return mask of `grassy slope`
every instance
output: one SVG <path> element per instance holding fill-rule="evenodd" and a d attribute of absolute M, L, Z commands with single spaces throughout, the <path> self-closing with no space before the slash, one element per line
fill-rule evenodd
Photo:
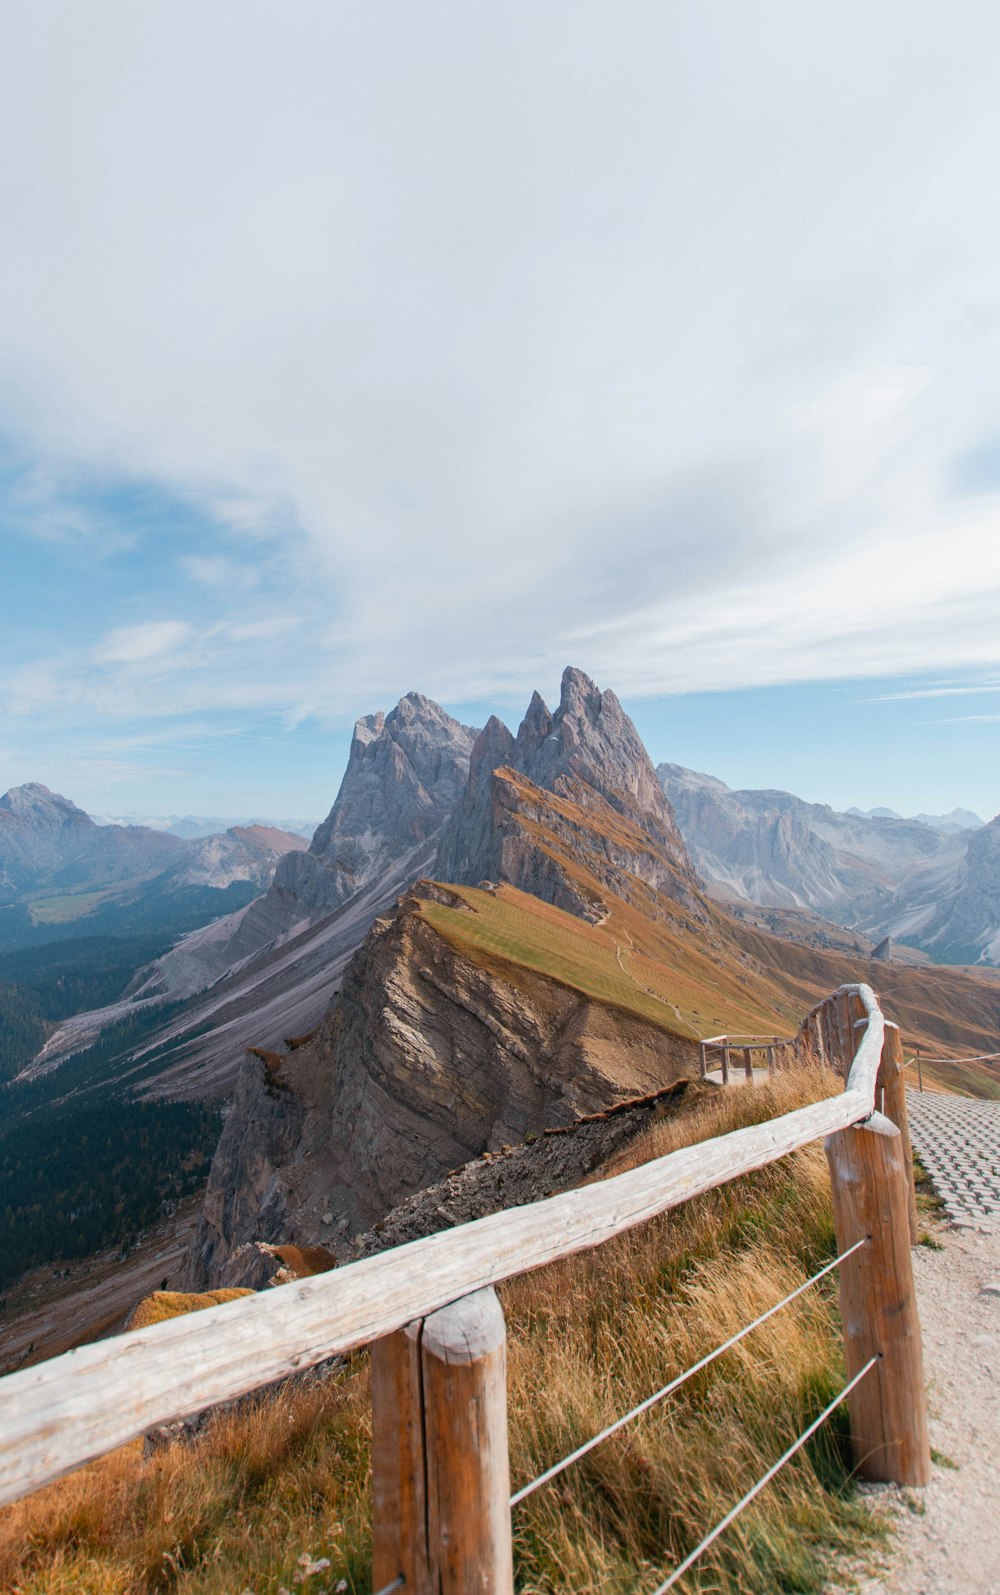
<path fill-rule="evenodd" d="M 595 926 L 505 885 L 493 892 L 467 887 L 449 887 L 466 906 L 459 909 L 428 901 L 420 906 L 422 917 L 469 957 L 516 982 L 518 968 L 529 969 L 689 1038 L 725 1032 L 793 1034 L 805 1010 L 844 981 L 869 981 L 881 995 L 887 1014 L 901 1024 L 905 1036 L 944 1052 L 989 1050 L 1000 1046 L 1000 983 L 975 971 L 885 965 L 779 940 L 731 921 L 721 910 L 712 909 L 710 927 L 693 926 L 683 906 L 649 892 L 645 902 L 628 903 L 601 893 L 609 909 L 607 920 Z M 929 1080 L 977 1095 L 1000 1096 L 1000 1071 L 987 1065 L 926 1071 Z"/>
<path fill-rule="evenodd" d="M 837 985 L 862 980 L 873 986 L 908 1041 L 918 1041 L 940 1055 L 989 1053 L 1000 1045 L 1000 971 L 887 964 L 794 943 L 749 926 L 703 899 L 704 921 L 684 901 L 657 891 L 619 869 L 620 894 L 615 896 L 598 877 L 605 858 L 627 856 L 670 865 L 669 857 L 641 826 L 581 785 L 576 797 L 543 791 L 510 769 L 497 776 L 510 788 L 508 823 L 519 828 L 528 846 L 549 858 L 580 893 L 606 916 L 594 926 L 504 885 L 496 894 L 454 887 L 471 912 L 428 904 L 423 911 L 428 921 L 471 956 L 516 980 L 519 967 L 545 974 L 595 998 L 626 1009 L 685 1037 L 703 1037 L 724 1031 L 793 1034 L 804 1012 Z M 943 1070 L 941 1084 L 980 1095 L 1000 1095 L 1000 1071 L 974 1065 L 965 1070 Z"/>
<path fill-rule="evenodd" d="M 304 1582 L 306 1592 L 346 1585 L 353 1595 L 369 1590 L 370 1445 L 367 1357 L 361 1353 L 336 1377 L 269 1397 L 253 1411 L 219 1416 L 197 1442 L 171 1444 L 145 1460 L 136 1444 L 0 1513 L 0 1587 L 31 1595 L 127 1595 L 156 1590 L 212 1595 L 292 1589 L 300 1556 L 329 1557 L 331 1568 Z M 584 1257 L 513 1282 L 501 1291 L 508 1321 L 511 1459 L 516 1488 L 793 1288 L 833 1252 L 825 1161 L 818 1146 L 705 1197 Z M 843 1378 L 834 1284 L 827 1280 L 646 1416 L 525 1503 L 514 1515 L 518 1589 L 527 1592 L 626 1595 L 652 1587 L 840 1388 Z M 831 1553 L 873 1534 L 871 1517 L 859 1507 L 845 1472 L 843 1419 L 839 1417 L 789 1466 L 712 1552 L 686 1587 L 727 1595 L 820 1590 Z M 634 1154 L 639 1159 L 790 1109 L 825 1086 L 813 1075 L 750 1093 L 719 1094 L 657 1131 Z"/>
<path fill-rule="evenodd" d="M 711 948 L 666 920 L 658 924 L 625 902 L 607 898 L 612 908 L 605 923 L 595 926 L 505 884 L 494 893 L 468 887 L 448 887 L 468 906 L 464 909 L 428 902 L 421 905 L 421 916 L 471 958 L 515 978 L 519 965 L 554 979 L 599 1001 L 613 1004 L 690 1038 L 710 1034 L 723 1025 L 770 1031 L 779 1020 L 787 1029 L 788 1019 L 775 1008 L 779 993 L 765 982 L 741 983 L 747 973 L 734 959 L 717 960 Z"/>

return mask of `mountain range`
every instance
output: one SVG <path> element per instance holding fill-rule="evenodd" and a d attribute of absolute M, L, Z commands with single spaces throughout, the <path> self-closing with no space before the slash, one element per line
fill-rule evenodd
<path fill-rule="evenodd" d="M 714 777 L 665 762 L 657 771 L 694 862 L 717 900 L 749 902 L 776 909 L 808 909 L 873 940 L 896 939 L 926 951 L 939 963 L 1000 963 L 1000 885 L 996 862 L 1000 839 L 1000 817 L 986 825 L 964 810 L 942 818 L 902 818 L 889 811 L 842 813 L 776 790 L 733 790 Z M 957 816 L 971 819 L 970 827 L 956 828 Z"/>
<path fill-rule="evenodd" d="M 354 1238 L 465 1161 L 662 1087 L 697 1069 L 697 1038 L 721 1030 L 790 1035 L 817 994 L 852 978 L 876 979 L 888 1009 L 911 1034 L 948 1034 L 968 1045 L 995 1035 L 1000 1019 L 1000 982 L 976 974 L 873 963 L 870 942 L 849 954 L 796 947 L 738 921 L 705 896 L 669 800 L 638 735 L 615 696 L 573 669 L 565 671 L 555 712 L 535 693 L 516 735 L 494 717 L 473 742 L 464 792 L 432 839 L 430 871 L 373 921 L 315 1031 L 255 1047 L 243 1068 L 212 1166 L 191 1267 L 197 1285 L 233 1280 L 244 1247 L 257 1243 L 325 1244 L 339 1258 L 351 1257 Z M 353 782 L 346 779 L 329 830 L 342 827 Z M 169 1070 L 159 1081 L 191 1089 L 194 1077 Z M 930 855 L 948 838 L 920 825 Z M 453 748 L 456 730 L 437 725 Z"/>
<path fill-rule="evenodd" d="M 980 827 L 985 823 L 975 812 L 957 807 L 947 815 L 933 815 L 922 813 L 908 817 L 911 819 L 947 833 Z M 845 811 L 847 815 L 864 818 L 886 818 L 899 820 L 905 818 L 895 810 L 885 807 L 877 807 L 864 811 L 852 806 Z"/>
<path fill-rule="evenodd" d="M 191 841 L 222 833 L 231 829 L 258 826 L 287 832 L 303 837 L 307 842 L 315 831 L 318 821 L 256 816 L 231 817 L 196 815 L 183 815 L 151 816 L 134 813 L 130 814 L 90 814 L 96 824 L 104 826 L 136 826 L 165 832 Z"/>
<path fill-rule="evenodd" d="M 269 882 L 281 857 L 306 848 L 305 838 L 261 825 L 238 827 L 193 841 L 150 827 L 99 825 L 71 801 L 39 784 L 25 784 L 0 796 L 0 944 L 7 947 L 42 939 L 58 930 L 112 931 L 116 918 L 127 933 L 138 912 L 148 915 L 153 903 L 161 903 L 167 913 L 198 892 L 231 893 L 228 902 L 209 902 L 203 920 L 224 911 L 235 887 L 244 901 L 259 894 Z"/>
<path fill-rule="evenodd" d="M 864 955 L 888 936 L 910 935 L 904 913 L 930 920 L 929 900 L 950 905 L 949 930 L 934 951 L 941 958 L 961 933 L 979 954 L 992 943 L 962 918 L 975 890 L 964 878 L 971 835 L 985 848 L 992 828 L 949 834 L 919 821 L 844 815 L 780 792 L 732 792 L 719 780 L 667 764 L 657 771 L 613 692 L 601 693 L 581 671 L 567 669 L 555 713 L 535 694 L 515 735 L 494 716 L 482 731 L 463 725 L 419 692 L 407 693 L 390 713 L 367 714 L 357 722 L 345 776 L 333 807 L 308 846 L 280 858 L 269 888 L 251 903 L 190 933 L 136 976 L 125 1002 L 68 1018 L 50 1039 L 39 1064 L 45 1068 L 86 1044 L 138 1004 L 186 1003 L 159 1038 L 170 1059 L 159 1088 L 185 1096 L 231 1091 L 242 1050 L 256 1044 L 270 1049 L 317 1024 L 370 925 L 421 875 L 463 884 L 504 879 L 575 914 L 600 916 L 600 894 L 580 885 L 573 849 L 588 856 L 588 884 L 617 856 L 626 824 L 632 822 L 629 876 L 688 903 L 692 917 L 704 916 L 699 876 L 716 900 L 766 905 L 779 917 L 770 928 L 818 946 Z M 528 787 L 554 791 L 575 780 L 575 815 L 561 848 L 530 846 L 532 828 L 524 821 Z M 794 916 L 788 928 L 780 920 L 787 910 L 821 915 L 819 931 Z M 585 817 L 594 810 L 601 792 L 599 822 L 588 833 Z M 978 911 L 990 919 L 994 901 L 987 891 Z"/>
<path fill-rule="evenodd" d="M 816 998 L 847 980 L 872 980 L 908 1037 L 975 1052 L 992 1050 L 1000 1020 L 1000 975 L 875 961 L 873 941 L 830 925 L 831 940 L 810 945 L 773 935 L 709 897 L 683 832 L 692 817 L 673 802 L 615 694 L 568 668 L 554 711 L 535 693 L 515 733 L 494 717 L 478 732 L 416 692 L 358 723 L 341 791 L 309 847 L 284 854 L 260 897 L 192 933 L 139 971 L 126 998 L 65 1018 L 9 1092 L 41 1134 L 38 1101 L 63 1114 L 112 1100 L 178 1111 L 208 1101 L 231 1104 L 212 1165 L 191 1277 L 215 1282 L 249 1242 L 324 1244 L 337 1256 L 350 1256 L 354 1237 L 463 1161 L 667 1085 L 697 1068 L 698 1038 L 727 1030 L 789 1036 Z M 800 902 L 796 857 L 809 854 L 811 886 L 838 907 L 846 896 L 843 820 L 854 840 L 889 828 L 889 862 L 853 840 L 851 886 L 878 910 L 892 895 L 890 872 L 901 861 L 933 867 L 968 843 L 914 822 L 802 814 L 788 795 L 770 793 L 781 836 L 764 850 L 768 804 L 723 805 L 726 788 L 691 776 L 687 796 L 710 836 L 720 807 L 738 838 L 749 826 L 754 882 L 781 877 L 782 904 Z M 194 1154 L 204 1123 L 184 1120 Z"/>
<path fill-rule="evenodd" d="M 261 825 L 239 826 L 198 839 L 186 839 L 168 831 L 137 825 L 99 825 L 72 801 L 35 783 L 14 787 L 0 798 L 0 906 L 30 902 L 35 920 L 81 919 L 94 909 L 94 895 L 121 895 L 155 880 L 163 892 L 179 892 L 184 887 L 227 887 L 240 879 L 259 889 L 269 883 L 280 857 L 306 847 L 305 838 Z"/>

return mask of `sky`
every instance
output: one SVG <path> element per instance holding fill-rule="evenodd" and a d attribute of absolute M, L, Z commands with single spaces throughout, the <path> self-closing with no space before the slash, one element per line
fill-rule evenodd
<path fill-rule="evenodd" d="M 551 702 L 570 662 L 622 697 L 654 754 L 746 786 L 782 786 L 815 800 L 927 812 L 1000 810 L 1000 99 L 1000 8 L 977 0 L 815 0 L 687 0 L 379 0 L 379 4 L 258 0 L 0 0 L 0 789 L 38 779 L 95 812 L 324 815 L 336 791 L 355 718 L 418 688 L 477 725 L 494 710 L 515 721 L 536 685 Z"/>

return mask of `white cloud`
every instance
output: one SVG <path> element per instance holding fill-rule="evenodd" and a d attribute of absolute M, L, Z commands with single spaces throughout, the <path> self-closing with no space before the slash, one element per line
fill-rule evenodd
<path fill-rule="evenodd" d="M 185 621 L 167 620 L 139 624 L 113 629 L 93 651 L 93 657 L 99 664 L 136 664 L 159 659 L 175 652 L 184 645 L 192 633 L 192 629 Z"/>
<path fill-rule="evenodd" d="M 982 694 L 982 693 L 995 694 L 1000 692 L 1000 682 L 991 681 L 983 683 L 968 683 L 915 688 L 905 691 L 879 695 L 867 701 L 886 702 Z"/>
<path fill-rule="evenodd" d="M 7 227 L 0 267 L 0 393 L 7 424 L 34 445 L 107 471 L 149 472 L 201 506 L 220 530 L 220 546 L 184 556 L 187 578 L 221 604 L 211 625 L 180 618 L 109 629 L 115 616 L 98 617 L 93 680 L 68 656 L 21 680 L 22 701 L 87 699 L 99 713 L 126 715 L 131 682 L 103 666 L 142 666 L 149 712 L 180 714 L 201 703 L 345 716 L 416 684 L 444 698 L 518 694 L 574 657 L 626 693 L 995 664 L 1000 656 L 997 496 L 952 497 L 949 463 L 997 430 L 993 373 L 1000 348 L 1000 224 L 989 206 L 1000 121 L 995 85 L 1000 11 L 971 0 L 958 28 L 933 0 L 761 5 L 725 13 L 646 0 L 562 7 L 300 1 L 291 14 L 258 0 L 123 6 L 56 0 L 10 13 L 0 74 L 0 141 Z"/>

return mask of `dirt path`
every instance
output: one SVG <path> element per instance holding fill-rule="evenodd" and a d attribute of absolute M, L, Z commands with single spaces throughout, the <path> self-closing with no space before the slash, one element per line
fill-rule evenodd
<path fill-rule="evenodd" d="M 923 1491 L 871 1490 L 874 1502 L 889 1506 L 895 1518 L 896 1540 L 889 1564 L 880 1577 L 863 1585 L 864 1595 L 1000 1595 L 1000 1104 L 908 1091 L 908 1111 L 913 1142 L 952 1222 L 938 1231 L 943 1249 L 914 1248 L 913 1259 L 922 1331 L 935 1463 L 932 1483 Z"/>
<path fill-rule="evenodd" d="M 896 1541 L 890 1564 L 882 1576 L 863 1584 L 863 1595 L 997 1595 L 1000 1590 L 1000 1235 L 950 1229 L 943 1231 L 943 1250 L 914 1249 L 914 1263 L 923 1335 L 935 1462 L 932 1482 L 925 1490 L 901 1491 L 874 1487 L 870 1493 L 877 1504 L 889 1503 L 896 1522 Z M 983 1290 L 991 1281 L 998 1286 L 996 1295 Z"/>
<path fill-rule="evenodd" d="M 617 960 L 622 971 L 638 988 L 672 1010 L 679 1022 L 683 1025 L 684 1021 L 677 1005 L 673 1003 L 640 981 L 626 965 L 624 961 L 621 943 L 616 941 Z M 629 952 L 634 954 L 634 941 L 626 929 L 623 933 L 627 938 L 629 943 Z"/>

